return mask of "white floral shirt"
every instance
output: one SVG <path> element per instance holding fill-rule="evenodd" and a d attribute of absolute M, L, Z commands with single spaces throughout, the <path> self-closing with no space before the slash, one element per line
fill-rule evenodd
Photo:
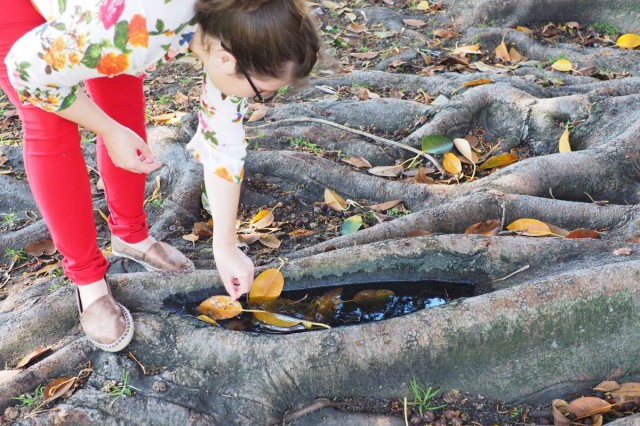
<path fill-rule="evenodd" d="M 144 75 L 156 66 L 188 51 L 188 45 L 197 28 L 194 18 L 194 0 L 31 0 L 34 5 L 47 22 L 27 33 L 14 44 L 5 61 L 11 82 L 23 103 L 30 103 L 48 111 L 59 111 L 68 107 L 77 99 L 75 94 L 81 81 L 98 77 L 111 77 L 121 74 Z M 242 121 L 247 108 L 246 99 L 222 94 L 205 76 L 199 112 L 199 128 L 187 148 L 204 166 L 206 171 L 233 182 L 242 182 L 246 150 L 246 144 Z"/>

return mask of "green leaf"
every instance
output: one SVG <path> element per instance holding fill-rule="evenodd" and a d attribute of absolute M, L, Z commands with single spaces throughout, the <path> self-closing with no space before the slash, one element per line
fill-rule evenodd
<path fill-rule="evenodd" d="M 115 47 L 123 51 L 125 50 L 128 40 L 128 23 L 126 20 L 122 20 L 115 24 L 114 42 L 113 42 Z"/>
<path fill-rule="evenodd" d="M 164 32 L 164 23 L 162 20 L 158 19 L 156 22 L 156 30 L 159 34 L 160 33 Z"/>
<path fill-rule="evenodd" d="M 87 49 L 81 62 L 82 63 L 89 68 L 96 68 L 101 58 L 102 49 L 100 44 L 91 44 Z"/>
<path fill-rule="evenodd" d="M 355 215 L 346 219 L 343 223 L 341 227 L 341 235 L 347 235 L 356 232 L 362 226 L 363 222 L 361 215 Z"/>
<path fill-rule="evenodd" d="M 66 6 L 67 0 L 58 0 L 58 5 L 59 11 L 61 14 L 66 10 Z"/>
<path fill-rule="evenodd" d="M 51 26 L 57 30 L 60 31 L 65 31 L 67 28 L 65 24 L 61 22 L 56 22 L 51 25 Z"/>
<path fill-rule="evenodd" d="M 453 142 L 445 137 L 443 136 L 433 134 L 424 137 L 421 142 L 422 151 L 431 154 L 443 154 L 450 151 L 453 147 Z"/>

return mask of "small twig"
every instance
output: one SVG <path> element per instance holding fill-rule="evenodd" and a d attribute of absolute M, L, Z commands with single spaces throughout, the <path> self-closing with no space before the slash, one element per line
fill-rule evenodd
<path fill-rule="evenodd" d="M 408 426 L 409 426 L 407 411 L 407 399 L 405 395 L 404 400 L 404 413 L 405 425 Z"/>
<path fill-rule="evenodd" d="M 147 371 L 143 364 L 137 359 L 133 353 L 134 352 L 129 351 L 128 354 L 128 356 L 136 362 L 140 367 L 142 369 L 143 375 L 147 376 Z"/>
<path fill-rule="evenodd" d="M 504 277 L 490 281 L 490 283 L 493 283 L 505 280 L 513 276 L 518 273 L 522 272 L 526 270 L 531 266 L 529 265 L 525 265 L 525 266 Z"/>
<path fill-rule="evenodd" d="M 434 164 L 441 174 L 445 174 L 444 170 L 436 160 L 430 155 L 424 152 L 404 144 L 361 131 L 336 123 L 326 120 L 309 117 L 301 117 L 297 118 L 284 119 L 267 123 L 263 125 L 251 127 L 254 128 L 260 128 L 274 124 L 277 124 L 285 122 L 293 123 L 298 122 L 314 122 L 327 125 L 365 137 L 381 143 L 391 145 L 395 147 L 407 150 L 424 157 Z"/>
<path fill-rule="evenodd" d="M 301 409 L 295 411 L 291 413 L 285 415 L 283 420 L 287 423 L 292 422 L 303 416 L 315 411 L 328 407 L 338 407 L 346 404 L 342 402 L 334 402 L 326 398 L 317 398 L 314 402 L 307 406 Z"/>
<path fill-rule="evenodd" d="M 503 229 L 505 228 L 506 218 L 506 205 L 504 201 L 501 203 L 502 213 L 501 224 L 501 228 L 499 229 Z"/>

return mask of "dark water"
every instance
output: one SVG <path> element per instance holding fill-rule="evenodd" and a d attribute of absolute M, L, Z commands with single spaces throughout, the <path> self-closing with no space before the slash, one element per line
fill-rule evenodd
<path fill-rule="evenodd" d="M 240 299 L 243 308 L 252 309 L 260 309 L 297 318 L 326 324 L 332 327 L 351 325 L 387 319 L 438 306 L 462 297 L 470 297 L 474 295 L 474 286 L 469 284 L 435 282 L 430 280 L 417 282 L 398 282 L 351 284 L 347 286 L 325 287 L 305 290 L 283 291 L 279 299 L 256 306 L 248 306 L 246 296 Z M 288 333 L 308 330 L 302 325 L 284 328 L 271 325 L 255 320 L 252 313 L 244 312 L 236 318 L 216 321 L 223 327 L 232 330 L 265 333 Z M 178 294 L 165 300 L 164 305 L 170 311 L 190 318 L 204 325 L 207 325 L 196 318 L 199 314 L 196 309 L 201 302 L 213 295 L 199 292 L 190 294 Z M 391 290 L 394 295 L 376 299 L 360 301 L 354 301 L 353 297 L 362 290 Z M 333 290 L 334 294 L 342 287 L 342 293 L 338 296 L 324 296 Z M 313 326 L 312 330 L 325 329 Z"/>

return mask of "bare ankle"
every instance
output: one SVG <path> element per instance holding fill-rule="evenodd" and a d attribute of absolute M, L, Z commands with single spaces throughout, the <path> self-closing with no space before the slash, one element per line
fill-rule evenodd
<path fill-rule="evenodd" d="M 78 288 L 82 302 L 83 308 L 90 306 L 94 301 L 103 296 L 109 294 L 108 284 L 107 284 L 105 279 L 102 279 L 95 282 L 83 285 L 78 285 Z"/>

